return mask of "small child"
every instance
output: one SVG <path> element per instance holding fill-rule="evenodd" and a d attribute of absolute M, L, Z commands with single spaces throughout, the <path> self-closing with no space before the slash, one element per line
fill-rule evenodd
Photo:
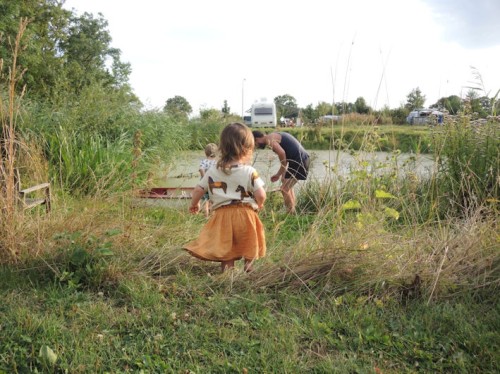
<path fill-rule="evenodd" d="M 264 228 L 257 211 L 262 208 L 266 198 L 263 181 L 253 167 L 249 165 L 254 147 L 254 139 L 252 133 L 248 127 L 240 123 L 232 123 L 224 128 L 220 136 L 219 159 L 215 168 L 210 168 L 193 191 L 191 205 L 189 209 L 191 213 L 197 213 L 200 208 L 200 200 L 207 191 L 213 204 L 213 213 L 203 228 L 198 238 L 182 247 L 194 256 L 204 260 L 221 262 L 221 271 L 233 268 L 235 261 L 244 258 L 244 270 L 248 272 L 252 270 L 252 264 L 254 260 L 265 256 L 266 248 Z"/>
<path fill-rule="evenodd" d="M 217 149 L 217 145 L 213 143 L 209 143 L 205 148 L 205 152 L 206 158 L 201 160 L 199 167 L 199 172 L 202 179 L 209 168 L 213 166 L 215 167 L 217 162 L 216 157 Z M 210 212 L 211 204 L 209 197 L 208 192 L 203 195 L 202 200 L 204 207 L 205 216 L 208 217 Z"/>

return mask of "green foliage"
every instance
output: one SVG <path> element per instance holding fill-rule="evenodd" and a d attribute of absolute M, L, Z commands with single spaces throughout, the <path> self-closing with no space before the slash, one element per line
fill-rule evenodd
<path fill-rule="evenodd" d="M 490 98 L 490 91 L 486 90 L 485 84 L 481 74 L 477 68 L 471 66 L 472 74 L 474 79 L 471 85 L 465 88 L 468 88 L 465 100 L 466 108 L 467 113 L 477 117 L 485 118 L 489 115 L 495 116 L 499 107 L 499 103 L 497 100 L 500 93 L 500 88 L 493 97 Z"/>
<path fill-rule="evenodd" d="M 206 119 L 200 119 L 191 121 L 188 126 L 189 136 L 189 149 L 195 150 L 202 149 L 209 143 L 213 143 L 218 144 L 220 134 L 225 125 L 219 118 L 214 118 L 210 117 Z"/>
<path fill-rule="evenodd" d="M 497 351 L 499 310 L 494 300 L 477 300 L 468 296 L 426 305 L 418 300 L 405 305 L 390 299 L 346 292 L 340 295 L 323 294 L 318 296 L 305 291 L 266 291 L 252 290 L 232 292 L 224 287 L 229 287 L 232 280 L 178 272 L 169 282 L 138 276 L 122 280 L 117 288 L 98 292 L 94 289 L 70 287 L 64 283 L 37 283 L 37 270 L 23 270 L 20 275 L 1 267 L 0 279 L 10 278 L 14 283 L 0 282 L 2 329 L 2 344 L 0 348 L 0 371 L 7 372 L 141 372 L 270 372 L 372 372 L 376 369 L 382 372 L 496 372 L 499 368 Z M 113 261 L 117 256 L 110 256 L 107 261 Z"/>
<path fill-rule="evenodd" d="M 123 134 L 120 138 L 110 141 L 99 135 L 87 135 L 81 132 L 69 131 L 61 128 L 54 133 L 46 136 L 46 154 L 51 167 L 51 179 L 60 183 L 60 188 L 73 195 L 85 195 L 106 194 L 113 192 L 122 191 L 130 188 L 132 169 L 132 150 L 131 135 Z"/>
<path fill-rule="evenodd" d="M 303 128 L 289 128 L 281 130 L 290 133 L 300 140 L 303 145 L 308 149 L 320 149 L 357 150 L 363 149 L 364 144 L 368 135 L 372 137 L 371 147 L 375 150 L 390 152 L 396 150 L 407 153 L 413 152 L 418 153 L 430 153 L 430 133 L 428 127 L 375 126 L 344 124 L 341 126 L 336 126 L 332 127 L 324 126 L 319 126 Z"/>
<path fill-rule="evenodd" d="M 398 107 L 400 108 L 393 109 L 391 110 L 391 114 L 392 122 L 397 125 L 402 125 L 406 124 L 406 118 L 410 112 L 408 108 L 402 107 Z"/>
<path fill-rule="evenodd" d="M 459 96 L 455 95 L 451 95 L 451 96 L 445 98 L 445 97 L 442 98 L 437 101 L 432 107 L 440 109 L 444 109 L 448 111 L 451 115 L 457 115 L 463 109 L 463 105 L 462 100 Z"/>
<path fill-rule="evenodd" d="M 274 103 L 276 104 L 277 116 L 278 118 L 285 117 L 285 118 L 298 117 L 299 109 L 296 102 L 296 99 L 292 96 L 288 94 L 283 94 L 285 95 L 280 95 L 274 98 Z"/>
<path fill-rule="evenodd" d="M 23 38 L 23 50 L 18 57 L 19 69 L 26 69 L 26 70 L 18 85 L 19 90 L 26 86 L 28 90 L 28 96 L 43 97 L 48 97 L 60 74 L 63 60 L 59 54 L 59 42 L 65 38 L 66 30 L 71 14 L 58 5 L 56 0 L 0 0 L 0 54 L 6 66 L 12 66 L 12 52 L 11 45 L 14 41 L 19 27 L 20 18 L 27 18 L 29 22 Z"/>
<path fill-rule="evenodd" d="M 182 96 L 177 96 L 168 99 L 163 109 L 164 112 L 176 119 L 179 120 L 187 121 L 189 115 L 192 111 L 192 108 L 188 101 Z"/>
<path fill-rule="evenodd" d="M 482 126 L 473 126 L 465 116 L 461 121 L 454 123 L 448 123 L 442 128 L 434 130 L 433 147 L 436 156 L 440 163 L 440 173 L 438 177 L 439 192 L 447 198 L 440 200 L 446 206 L 446 210 L 458 214 L 472 211 L 481 206 L 487 206 L 493 204 L 497 204 L 500 199 L 500 187 L 498 183 L 500 176 L 500 129 L 497 123 L 490 122 Z"/>
<path fill-rule="evenodd" d="M 371 112 L 372 110 L 366 103 L 365 99 L 362 97 L 358 97 L 355 102 L 354 105 L 354 111 L 360 114 L 367 114 Z"/>
<path fill-rule="evenodd" d="M 231 113 L 231 109 L 228 105 L 227 100 L 224 100 L 224 103 L 222 109 L 221 107 L 221 111 L 225 117 Z"/>
<path fill-rule="evenodd" d="M 78 289 L 85 288 L 98 289 L 104 286 L 104 283 L 110 279 L 110 261 L 115 254 L 113 250 L 111 241 L 107 241 L 108 238 L 121 233 L 120 230 L 109 230 L 103 238 L 97 238 L 92 236 L 86 237 L 80 232 L 54 234 L 54 239 L 59 249 L 59 258 L 55 259 L 54 269 L 56 280 L 70 288 Z"/>
<path fill-rule="evenodd" d="M 426 97 L 422 94 L 421 90 L 417 87 L 417 88 L 412 90 L 407 96 L 407 102 L 404 106 L 410 111 L 421 108 L 423 108 L 425 103 Z"/>
<path fill-rule="evenodd" d="M 163 113 L 153 111 L 139 112 L 133 104 L 128 102 L 126 94 L 97 84 L 93 84 L 85 87 L 79 95 L 54 98 L 51 102 L 27 102 L 22 113 L 22 124 L 19 129 L 23 138 L 40 144 L 49 163 L 49 169 L 52 181 L 67 192 L 81 194 L 109 193 L 116 191 L 122 191 L 131 187 L 131 175 L 136 176 L 134 182 L 145 180 L 150 169 L 156 167 L 162 162 L 168 162 L 174 152 L 188 148 L 190 135 L 185 126 L 181 123 Z M 133 143 L 133 136 L 139 131 L 141 135 L 141 144 L 138 150 Z"/>
<path fill-rule="evenodd" d="M 19 1 L 1 1 L 0 6 L 1 13 L 0 28 L 3 35 L 0 53 L 9 65 L 12 58 L 12 53 L 7 40 L 14 40 L 20 17 L 26 17 L 30 20 L 23 41 L 25 47 L 18 60 L 20 67 L 27 70 L 20 81 L 19 90 L 26 85 L 28 98 L 39 100 L 50 100 L 55 96 L 63 97 L 68 94 L 79 93 L 87 86 L 96 83 L 106 88 L 121 91 L 128 96 L 128 100 L 137 100 L 128 84 L 130 65 L 120 61 L 120 50 L 111 47 L 111 37 L 107 28 L 108 23 L 101 15 L 96 18 L 87 13 L 79 17 L 61 7 L 58 1 L 54 0 L 35 1 L 37 0 Z"/>
<path fill-rule="evenodd" d="M 200 118 L 203 123 L 209 123 L 207 122 L 213 123 L 219 121 L 219 122 L 222 120 L 224 113 L 217 109 L 213 108 L 206 108 L 204 109 L 200 109 Z"/>

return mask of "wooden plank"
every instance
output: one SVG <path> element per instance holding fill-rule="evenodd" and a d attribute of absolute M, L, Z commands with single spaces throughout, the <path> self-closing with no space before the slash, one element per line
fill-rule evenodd
<path fill-rule="evenodd" d="M 36 191 L 49 188 L 50 187 L 50 183 L 43 183 L 38 185 L 24 189 L 19 192 L 22 194 L 27 194 Z"/>
<path fill-rule="evenodd" d="M 28 199 L 28 198 L 24 200 L 24 209 L 29 209 L 37 206 L 42 205 L 47 203 L 46 199 Z"/>

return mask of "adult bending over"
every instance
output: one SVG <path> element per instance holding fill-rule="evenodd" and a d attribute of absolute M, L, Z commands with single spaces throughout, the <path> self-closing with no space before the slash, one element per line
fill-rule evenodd
<path fill-rule="evenodd" d="M 272 183 L 282 179 L 281 190 L 287 210 L 290 214 L 295 214 L 296 197 L 293 188 L 298 180 L 306 180 L 308 173 L 310 160 L 310 156 L 298 140 L 287 132 L 274 132 L 266 135 L 259 131 L 252 131 L 255 141 L 256 147 L 263 149 L 268 145 L 279 158 L 280 162 L 280 168 L 271 178 Z"/>

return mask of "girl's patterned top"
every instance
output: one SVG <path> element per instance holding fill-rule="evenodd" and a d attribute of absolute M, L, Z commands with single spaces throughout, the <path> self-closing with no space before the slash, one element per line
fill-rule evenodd
<path fill-rule="evenodd" d="M 264 187 L 264 182 L 260 177 L 256 169 L 249 165 L 237 165 L 230 168 L 229 174 L 227 174 L 215 167 L 208 169 L 205 175 L 198 184 L 202 188 L 209 193 L 209 197 L 213 204 L 212 209 L 216 209 L 222 206 L 231 204 L 240 203 L 249 204 L 253 209 L 257 210 L 258 206 L 253 197 L 253 192 Z"/>

